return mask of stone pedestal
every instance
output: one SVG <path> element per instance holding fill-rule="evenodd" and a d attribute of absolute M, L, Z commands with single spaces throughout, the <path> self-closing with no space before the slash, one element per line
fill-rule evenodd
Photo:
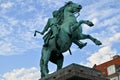
<path fill-rule="evenodd" d="M 39 80 L 106 80 L 106 79 L 101 72 L 95 69 L 91 68 L 90 68 L 76 64 L 75 65 L 74 63 L 58 71 L 48 75 L 48 76 L 42 79 Z"/>

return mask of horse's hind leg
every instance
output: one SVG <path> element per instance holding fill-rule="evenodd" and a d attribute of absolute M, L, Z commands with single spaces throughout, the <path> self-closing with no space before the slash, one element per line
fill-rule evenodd
<path fill-rule="evenodd" d="M 42 58 L 41 57 L 40 61 L 41 73 L 41 78 L 45 77 L 44 70 L 43 72 L 44 62 Z"/>
<path fill-rule="evenodd" d="M 59 59 L 57 59 L 57 64 L 56 62 L 57 67 L 57 71 L 61 69 L 63 65 L 63 62 L 64 58 L 61 52 L 61 56 L 60 54 Z"/>
<path fill-rule="evenodd" d="M 49 49 L 45 47 L 43 47 L 42 52 L 41 60 L 40 61 L 41 73 L 41 77 L 45 77 L 48 73 L 48 62 L 50 57 L 50 53 L 51 54 Z"/>

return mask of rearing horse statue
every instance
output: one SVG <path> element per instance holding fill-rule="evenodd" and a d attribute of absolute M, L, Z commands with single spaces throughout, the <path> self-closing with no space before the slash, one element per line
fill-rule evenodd
<path fill-rule="evenodd" d="M 57 66 L 57 70 L 60 70 L 61 69 L 63 64 L 63 60 L 64 58 L 62 53 L 68 51 L 71 46 L 73 41 L 76 45 L 79 45 L 79 40 L 84 39 L 89 39 L 93 41 L 96 45 L 101 45 L 102 43 L 98 40 L 95 38 L 94 38 L 90 35 L 88 35 L 82 34 L 82 29 L 81 24 L 83 24 L 83 23 L 88 25 L 89 26 L 93 26 L 93 23 L 87 20 L 82 20 L 78 22 L 76 19 L 75 15 L 73 14 L 79 12 L 81 10 L 82 6 L 78 4 L 74 3 L 70 1 L 71 2 L 68 2 L 61 8 L 63 12 L 61 14 L 63 17 L 62 21 L 60 20 L 61 21 L 60 24 L 59 28 L 60 28 L 58 36 L 58 39 L 52 38 L 50 39 L 47 47 L 43 46 L 42 50 L 41 54 L 42 53 L 40 62 L 41 72 L 41 78 L 46 77 L 44 76 L 48 75 L 49 70 L 48 69 L 48 62 L 50 61 L 56 64 Z M 57 43 L 57 47 L 56 45 Z"/>

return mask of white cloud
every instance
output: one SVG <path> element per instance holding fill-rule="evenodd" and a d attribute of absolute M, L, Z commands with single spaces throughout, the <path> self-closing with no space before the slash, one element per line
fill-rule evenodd
<path fill-rule="evenodd" d="M 11 28 L 8 32 L 8 29 L 6 27 L 7 25 L 6 24 L 2 24 L 0 23 L 1 24 L 0 29 L 0 37 L 7 35 L 9 35 L 11 32 Z"/>
<path fill-rule="evenodd" d="M 1 19 L 0 20 L 0 26 L 1 24 L 0 29 L 0 55 L 12 55 L 24 53 L 26 51 L 30 49 L 38 48 L 38 47 L 40 48 L 42 46 L 40 42 L 41 40 L 42 42 L 42 37 L 41 35 L 34 38 L 34 31 L 37 30 L 42 30 L 42 29 L 46 23 L 47 22 L 47 18 L 45 16 L 41 11 L 40 13 L 36 13 L 35 17 L 33 18 L 21 20 L 17 18 L 18 16 L 17 17 L 13 15 L 11 16 L 7 16 L 7 15 L 3 13 L 4 14 L 0 15 Z M 28 11 L 26 12 L 29 12 L 35 9 L 33 8 L 35 7 L 30 6 Z M 27 14 L 22 14 L 25 16 L 27 16 Z M 17 8 L 17 2 L 15 7 Z M 18 15 L 17 13 L 16 11 L 16 15 Z M 27 2 L 26 5 L 28 5 Z M 35 40 L 36 39 L 38 40 Z"/>
<path fill-rule="evenodd" d="M 119 39 L 120 41 L 120 33 L 117 33 L 115 34 L 107 40 L 109 43 L 110 44 L 111 42 L 111 44 L 115 42 L 120 42 Z"/>
<path fill-rule="evenodd" d="M 45 1 L 40 1 L 40 3 L 44 6 L 46 6 L 46 3 L 48 8 L 52 8 L 61 7 L 59 6 L 63 5 L 64 2 L 60 0 L 43 0 Z M 54 6 L 53 7 L 53 5 L 54 5 Z"/>
<path fill-rule="evenodd" d="M 119 7 L 119 3 L 115 4 L 118 1 L 116 0 L 105 0 L 103 2 L 103 0 L 96 3 L 83 7 L 83 18 L 86 18 L 92 21 L 95 25 L 96 26 L 92 28 L 86 27 L 85 28 L 86 33 L 87 31 L 91 31 L 93 33 L 91 33 L 94 37 L 99 38 L 103 45 L 101 46 L 100 47 L 97 52 L 91 53 L 91 55 L 87 58 L 88 62 L 86 63 L 81 62 L 81 64 L 83 64 L 89 66 L 93 66 L 95 64 L 100 64 L 107 61 L 111 59 L 112 56 L 118 54 L 116 53 L 120 51 L 118 50 L 116 50 L 114 45 L 114 43 L 119 43 L 120 41 L 120 30 L 119 25 L 120 17 L 119 13 L 120 14 L 119 10 L 120 8 L 117 7 Z M 95 33 L 93 32 L 94 30 L 95 32 Z M 84 31 L 84 28 L 83 29 Z"/>
<path fill-rule="evenodd" d="M 90 28 L 86 27 L 85 30 L 88 31 L 89 31 L 102 28 L 104 27 L 104 29 L 109 28 L 112 26 L 117 25 L 119 25 L 120 17 L 120 11 L 119 13 L 120 8 L 117 7 L 119 7 L 119 3 L 115 4 L 117 1 L 115 0 L 102 0 L 100 1 L 99 1 L 96 3 L 85 6 L 85 8 L 83 5 L 83 8 L 81 12 L 83 19 L 87 19 L 91 21 L 93 21 L 94 25 L 95 23 L 95 28 Z M 112 6 L 117 6 L 115 7 L 110 7 Z"/>
<path fill-rule="evenodd" d="M 0 80 L 5 80 L 1 74 L 0 75 Z"/>
<path fill-rule="evenodd" d="M 11 17 L 7 17 L 9 18 L 5 18 L 7 19 L 9 24 L 11 24 L 11 26 L 17 25 L 19 21 L 16 19 Z"/>
<path fill-rule="evenodd" d="M 115 56 L 116 51 L 112 50 L 110 46 L 105 46 L 101 48 L 98 50 L 99 51 L 91 55 L 88 59 L 88 60 L 91 64 L 91 65 L 104 63 L 105 62 L 111 60 L 111 58 L 114 54 Z"/>
<path fill-rule="evenodd" d="M 120 42 L 119 39 L 120 41 L 120 33 L 119 32 L 117 33 L 116 31 L 115 33 L 111 35 L 111 36 L 106 38 L 105 40 L 104 38 L 103 45 L 104 46 L 112 46 L 114 43 L 119 42 Z"/>
<path fill-rule="evenodd" d="M 109 30 L 108 28 L 109 32 L 111 32 L 111 34 L 114 34 L 120 31 L 119 27 L 117 26 L 119 25 L 114 25 L 110 27 L 109 26 Z"/>
<path fill-rule="evenodd" d="M 0 7 L 4 9 L 12 8 L 11 7 L 15 4 L 12 2 L 8 2 L 0 4 Z"/>
<path fill-rule="evenodd" d="M 40 74 L 38 69 L 34 67 L 27 69 L 23 68 L 19 69 L 14 69 L 13 71 L 9 72 L 3 74 L 2 76 L 4 79 L 2 80 L 38 80 L 40 78 Z"/>
<path fill-rule="evenodd" d="M 3 42 L 1 40 L 1 43 L 0 46 L 1 44 L 0 49 L 0 55 L 8 55 L 13 52 L 13 48 L 12 50 L 13 47 L 11 43 Z"/>
<path fill-rule="evenodd" d="M 99 21 L 98 20 L 97 18 L 93 18 L 91 21 L 95 24 Z"/>
<path fill-rule="evenodd" d="M 110 27 L 110 26 L 119 24 L 120 16 L 120 15 L 115 15 L 107 19 L 103 20 L 104 21 L 100 23 L 99 26 L 100 27 Z M 108 16 L 107 14 L 106 16 Z M 109 13 L 109 15 L 110 15 L 110 14 Z"/>
<path fill-rule="evenodd" d="M 25 53 L 23 52 L 27 51 L 31 49 L 38 48 L 42 47 L 42 46 L 39 40 L 37 41 L 35 41 L 34 37 L 33 39 L 33 34 L 28 32 L 26 35 L 26 33 L 22 35 L 12 36 L 8 37 L 10 36 L 4 38 L 4 39 L 0 41 L 0 55 L 15 55 Z"/>
<path fill-rule="evenodd" d="M 84 65 L 89 66 L 93 66 L 95 64 L 99 64 L 103 63 L 112 59 L 112 55 L 113 56 L 117 54 L 117 52 L 113 47 L 112 49 L 112 45 L 116 42 L 120 42 L 119 39 L 120 41 L 120 33 L 117 33 L 115 34 L 111 37 L 110 37 L 103 42 L 103 46 L 96 52 L 91 55 L 91 56 L 87 58 L 88 62 Z"/>

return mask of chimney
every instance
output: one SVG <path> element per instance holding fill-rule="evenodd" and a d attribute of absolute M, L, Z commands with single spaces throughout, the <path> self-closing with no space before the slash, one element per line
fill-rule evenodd
<path fill-rule="evenodd" d="M 115 55 L 114 57 L 113 55 L 113 59 L 119 58 L 120 56 L 119 55 Z"/>

